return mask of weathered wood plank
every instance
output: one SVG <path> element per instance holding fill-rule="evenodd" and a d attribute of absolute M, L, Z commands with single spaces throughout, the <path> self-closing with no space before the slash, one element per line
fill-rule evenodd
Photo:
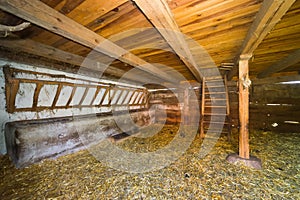
<path fill-rule="evenodd" d="M 105 54 L 142 70 L 161 78 L 169 82 L 178 82 L 164 72 L 159 69 L 136 56 L 112 42 L 106 39 L 69 18 L 41 2 L 36 0 L 26 0 L 22 1 L 16 0 L 0 0 L 0 8 L 6 11 L 40 26 L 50 31 L 77 42 L 83 45 Z"/>

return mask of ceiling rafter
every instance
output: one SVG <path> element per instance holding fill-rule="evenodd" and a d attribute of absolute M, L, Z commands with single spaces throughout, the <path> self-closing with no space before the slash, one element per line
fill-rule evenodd
<path fill-rule="evenodd" d="M 263 71 L 257 75 L 257 78 L 264 78 L 274 73 L 278 72 L 287 68 L 291 66 L 300 62 L 300 48 L 289 55 L 285 57 L 281 60 L 273 64 Z"/>
<path fill-rule="evenodd" d="M 166 1 L 164 0 L 133 0 L 139 8 L 144 14 L 147 18 L 160 33 L 167 42 L 179 57 L 194 76 L 197 81 L 201 82 L 201 76 L 199 71 L 197 68 L 197 64 L 195 61 L 187 43 L 177 23 L 174 18 L 172 13 Z"/>
<path fill-rule="evenodd" d="M 76 42 L 112 57 L 137 68 L 147 72 L 166 81 L 171 82 L 178 82 L 166 73 L 162 71 L 158 68 L 131 53 L 112 42 L 92 31 L 43 3 L 37 0 L 0 0 L 0 7 L 1 9 L 17 16 L 33 23 L 46 29 L 69 39 Z"/>
<path fill-rule="evenodd" d="M 248 32 L 240 50 L 239 50 L 238 54 L 235 59 L 235 66 L 228 74 L 228 80 L 232 79 L 233 76 L 237 74 L 237 66 L 239 59 L 240 55 L 253 55 L 253 53 L 259 45 L 269 33 L 281 19 L 293 4 L 297 0 L 264 0 Z"/>

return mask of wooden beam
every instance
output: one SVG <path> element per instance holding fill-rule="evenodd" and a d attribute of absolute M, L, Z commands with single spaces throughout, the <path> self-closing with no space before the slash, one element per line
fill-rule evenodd
<path fill-rule="evenodd" d="M 264 78 L 274 73 L 278 72 L 287 68 L 291 66 L 300 62 L 300 48 L 278 62 L 274 64 L 273 64 L 266 69 L 262 72 L 257 75 L 257 78 Z"/>
<path fill-rule="evenodd" d="M 17 16 L 31 22 L 48 30 L 90 48 L 135 67 L 147 72 L 153 75 L 169 82 L 178 82 L 175 80 L 166 73 L 154 66 L 124 49 L 94 32 L 57 11 L 38 0 L 0 0 L 0 7 L 1 9 Z"/>
<path fill-rule="evenodd" d="M 240 131 L 239 140 L 239 155 L 241 158 L 248 159 L 250 158 L 249 145 L 249 88 L 245 84 L 247 81 L 249 77 L 249 72 L 248 61 L 251 56 L 247 55 L 241 55 L 239 62 L 239 112 L 240 128 L 239 133 Z"/>
<path fill-rule="evenodd" d="M 249 30 L 243 43 L 241 48 L 238 53 L 235 60 L 235 67 L 229 72 L 228 77 L 229 81 L 237 72 L 237 64 L 239 61 L 239 56 L 245 54 L 252 54 L 267 35 L 275 26 L 281 19 L 289 9 L 296 0 L 264 0 L 260 9 L 257 14 L 255 19 L 252 24 Z"/>
<path fill-rule="evenodd" d="M 165 0 L 133 0 L 139 8 L 153 25 L 160 33 L 167 42 L 183 62 L 195 77 L 197 81 L 201 82 L 201 78 L 200 73 L 197 68 L 197 64 L 194 59 L 192 54 L 190 51 L 188 44 L 185 39 L 179 28 L 167 3 Z"/>
<path fill-rule="evenodd" d="M 40 56 L 58 61 L 80 66 L 97 71 L 104 72 L 105 68 L 104 69 L 104 64 L 101 63 L 90 59 L 58 49 L 51 46 L 45 45 L 41 43 L 28 39 L 1 39 L 0 42 L 0 46 L 6 47 L 7 48 L 32 54 Z M 115 68 L 111 70 L 109 70 L 110 74 L 116 76 L 121 76 L 124 72 L 125 71 Z"/>
<path fill-rule="evenodd" d="M 43 44 L 29 39 L 21 39 L 15 38 L 13 39 L 0 39 L 0 46 L 4 47 L 18 51 L 25 52 L 30 54 L 37 55 L 43 57 L 70 64 L 83 67 L 87 69 L 90 69 L 95 72 L 98 71 L 103 73 L 104 72 L 117 77 L 122 77 L 126 73 L 125 71 L 112 66 L 106 68 L 107 66 L 100 62 L 74 54 Z M 137 77 L 132 74 L 127 74 L 126 79 L 133 82 L 141 82 L 141 80 L 148 80 L 148 78 L 141 76 Z"/>

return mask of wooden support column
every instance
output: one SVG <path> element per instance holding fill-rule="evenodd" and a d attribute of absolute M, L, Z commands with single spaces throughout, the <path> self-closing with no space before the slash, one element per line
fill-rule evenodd
<path fill-rule="evenodd" d="M 262 164 L 260 159 L 254 156 L 250 156 L 249 145 L 249 86 L 251 85 L 251 81 L 249 79 L 249 75 L 248 62 L 252 55 L 250 54 L 244 54 L 240 56 L 239 63 L 239 118 L 240 122 L 239 149 L 239 154 L 234 153 L 227 156 L 226 160 L 230 163 L 236 164 L 241 162 L 246 166 L 257 169 L 262 169 Z"/>
<path fill-rule="evenodd" d="M 248 62 L 251 57 L 251 55 L 245 54 L 247 55 L 242 55 L 240 56 L 239 65 L 239 115 L 240 125 L 239 146 L 239 155 L 240 157 L 245 159 L 249 159 L 249 88 L 251 81 L 250 83 L 249 76 L 249 71 Z"/>
<path fill-rule="evenodd" d="M 201 116 L 200 125 L 200 137 L 203 139 L 205 137 L 204 132 L 204 117 L 205 101 L 205 77 L 203 77 L 202 84 L 202 93 L 201 108 L 201 114 L 200 118 Z"/>
<path fill-rule="evenodd" d="M 184 125 L 188 125 L 190 124 L 190 120 L 189 105 L 189 89 L 187 86 L 184 91 L 184 104 L 183 108 L 184 118 Z"/>

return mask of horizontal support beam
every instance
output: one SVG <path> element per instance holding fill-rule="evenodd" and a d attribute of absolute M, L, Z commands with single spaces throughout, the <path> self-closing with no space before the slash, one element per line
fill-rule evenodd
<path fill-rule="evenodd" d="M 94 71 L 99 72 L 99 75 L 104 72 L 117 77 L 122 77 L 126 73 L 125 71 L 112 66 L 108 67 L 104 64 L 99 62 L 92 59 L 87 58 L 71 53 L 50 46 L 28 39 L 20 39 L 17 38 L 13 39 L 0 39 L 0 46 L 18 51 L 25 52 L 31 54 L 40 56 L 62 62 L 71 64 L 77 66 L 83 67 L 90 70 Z M 126 78 L 133 82 L 140 82 L 142 77 L 144 81 L 148 78 L 142 76 L 137 77 L 127 73 Z"/>

